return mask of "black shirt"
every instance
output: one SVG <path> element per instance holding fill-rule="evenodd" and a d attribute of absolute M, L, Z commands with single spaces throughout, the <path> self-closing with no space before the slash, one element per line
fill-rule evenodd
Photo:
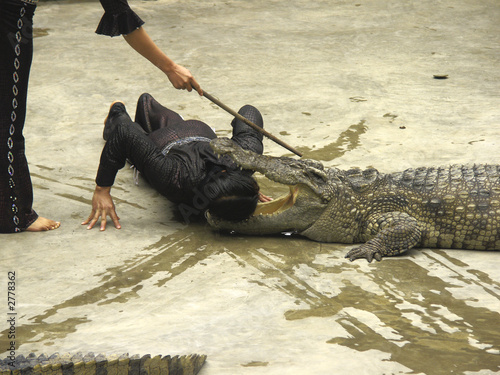
<path fill-rule="evenodd" d="M 105 12 L 97 28 L 96 33 L 104 35 L 113 36 L 125 35 L 129 34 L 144 24 L 144 22 L 129 6 L 127 0 L 100 0 L 100 2 L 105 11 Z"/>

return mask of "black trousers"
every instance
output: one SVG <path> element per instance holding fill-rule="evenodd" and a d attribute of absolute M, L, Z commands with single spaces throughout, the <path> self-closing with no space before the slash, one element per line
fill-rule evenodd
<path fill-rule="evenodd" d="M 32 185 L 25 153 L 25 143 L 23 132 L 26 113 L 26 107 L 29 76 L 33 51 L 33 32 L 32 25 L 33 17 L 36 6 L 24 3 L 19 0 L 0 0 L 0 149 L 0 233 L 7 233 L 19 232 L 28 228 L 38 217 L 32 208 L 33 198 Z"/>

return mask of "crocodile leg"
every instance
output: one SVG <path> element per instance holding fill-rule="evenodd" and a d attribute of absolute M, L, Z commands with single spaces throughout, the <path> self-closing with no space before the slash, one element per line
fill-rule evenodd
<path fill-rule="evenodd" d="M 418 244 L 421 239 L 421 231 L 419 226 L 417 220 L 405 213 L 399 212 L 389 212 L 375 215 L 369 219 L 367 229 L 369 233 L 376 233 L 375 237 L 358 247 L 351 249 L 345 257 L 352 261 L 359 258 L 365 258 L 370 262 L 375 258 L 378 262 L 385 256 L 391 256 L 403 253 Z"/>

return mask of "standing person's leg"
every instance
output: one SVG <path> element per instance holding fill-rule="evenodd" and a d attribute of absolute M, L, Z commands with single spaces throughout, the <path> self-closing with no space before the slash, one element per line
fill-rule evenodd
<path fill-rule="evenodd" d="M 28 82 L 33 52 L 32 37 L 32 21 L 35 9 L 35 5 L 26 4 L 18 0 L 0 0 L 0 50 L 2 54 L 0 61 L 0 232 L 9 233 L 27 230 L 32 231 L 40 231 L 58 228 L 59 223 L 38 216 L 32 208 L 33 198 L 32 185 L 25 153 L 25 142 L 23 131 L 26 113 Z"/>

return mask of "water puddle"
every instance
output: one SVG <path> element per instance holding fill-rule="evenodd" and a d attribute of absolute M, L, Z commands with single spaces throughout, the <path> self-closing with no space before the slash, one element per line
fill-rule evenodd
<path fill-rule="evenodd" d="M 360 138 L 368 129 L 365 123 L 365 120 L 361 120 L 359 123 L 351 125 L 348 129 L 340 133 L 336 141 L 320 149 L 312 149 L 306 146 L 297 147 L 297 150 L 303 154 L 304 158 L 322 161 L 330 161 L 342 156 L 347 152 L 354 150 L 361 145 Z"/>
<path fill-rule="evenodd" d="M 33 37 L 35 38 L 39 37 L 43 37 L 49 35 L 49 31 L 52 29 L 46 28 L 34 28 L 33 31 Z"/>
<path fill-rule="evenodd" d="M 243 367 L 266 367 L 269 363 L 267 362 L 254 361 L 244 364 L 240 365 Z"/>
<path fill-rule="evenodd" d="M 346 331 L 345 337 L 334 337 L 328 343 L 345 346 L 358 351 L 377 350 L 391 354 L 391 360 L 412 369 L 416 373 L 462 373 L 466 371 L 498 370 L 498 356 L 500 352 L 500 332 L 492 327 L 492 323 L 499 320 L 499 312 L 488 308 L 471 306 L 468 301 L 457 298 L 449 289 L 458 286 L 457 283 L 450 283 L 437 276 L 432 276 L 427 269 L 409 259 L 393 261 L 382 261 L 368 276 L 380 288 L 375 292 L 368 291 L 348 280 L 343 280 L 344 285 L 335 299 L 335 305 L 340 304 L 343 308 L 336 316 L 336 320 Z M 310 314 L 324 314 L 324 307 L 317 311 L 311 309 Z M 463 288 L 467 288 L 471 281 L 462 278 Z M 433 267 L 446 265 L 436 257 L 436 263 Z M 456 280 L 461 279 L 460 275 L 455 275 Z M 496 307 L 499 300 L 496 294 Z M 436 360 L 428 361 L 432 357 Z"/>
<path fill-rule="evenodd" d="M 328 322 L 328 332 L 334 332 L 328 340 L 322 339 L 317 344 L 339 346 L 361 353 L 376 351 L 388 354 L 389 359 L 417 373 L 460 373 L 484 370 L 498 371 L 498 357 L 500 353 L 500 333 L 494 324 L 500 319 L 500 283 L 493 281 L 487 274 L 468 265 L 464 257 L 457 259 L 452 250 L 413 250 L 402 256 L 370 264 L 364 261 L 349 262 L 343 258 L 350 246 L 317 243 L 294 235 L 283 235 L 259 237 L 224 235 L 214 232 L 205 223 L 194 223 L 141 249 L 134 256 L 92 277 L 98 280 L 93 286 L 35 316 L 30 317 L 19 327 L 18 344 L 41 342 L 47 346 L 79 330 L 80 326 L 91 322 L 84 312 L 111 305 L 136 306 L 141 304 L 141 294 L 145 288 L 162 299 L 161 287 L 189 271 L 191 279 L 195 280 L 200 267 L 217 262 L 223 256 L 232 260 L 237 275 L 237 267 L 247 270 L 241 278 L 247 282 L 283 295 L 295 303 L 296 309 L 283 308 L 282 315 L 290 323 L 302 320 L 318 325 L 321 318 Z M 246 367 L 267 367 L 267 361 L 251 361 L 240 365 Z M 6 343 L 8 331 L 2 331 L 0 341 Z M 180 293 L 189 293 L 193 285 Z"/>

